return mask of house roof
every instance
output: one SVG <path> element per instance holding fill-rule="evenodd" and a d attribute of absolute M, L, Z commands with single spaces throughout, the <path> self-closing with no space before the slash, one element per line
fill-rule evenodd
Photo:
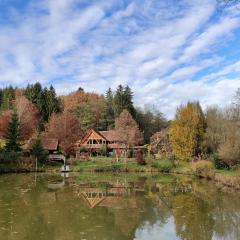
<path fill-rule="evenodd" d="M 107 140 L 101 133 L 101 132 L 91 129 L 89 129 L 86 133 L 81 140 L 81 143 L 83 143 L 89 138 L 92 133 L 94 133 L 98 134 L 100 138 L 102 138 L 107 141 Z"/>
<path fill-rule="evenodd" d="M 43 138 L 42 141 L 43 148 L 46 150 L 57 150 L 59 142 L 58 143 L 58 139 L 50 138 Z"/>
<path fill-rule="evenodd" d="M 43 148 L 46 150 L 55 151 L 57 150 L 59 142 L 58 139 L 50 138 L 43 138 L 42 140 L 41 138 Z M 36 141 L 36 139 L 32 139 L 29 141 L 28 148 L 31 149 L 32 149 L 33 146 Z"/>
<path fill-rule="evenodd" d="M 100 131 L 100 134 L 104 136 L 104 138 L 111 142 L 115 141 L 119 141 L 121 140 L 119 131 L 115 130 L 110 130 L 108 131 Z"/>

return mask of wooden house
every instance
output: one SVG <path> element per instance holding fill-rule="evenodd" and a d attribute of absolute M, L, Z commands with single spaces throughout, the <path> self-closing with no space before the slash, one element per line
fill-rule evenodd
<path fill-rule="evenodd" d="M 95 151 L 102 148 L 104 146 L 106 146 L 109 152 L 117 153 L 119 155 L 124 154 L 126 147 L 124 143 L 121 138 L 121 137 L 123 133 L 116 130 L 102 131 L 98 131 L 91 129 L 86 133 L 81 140 L 77 141 L 75 145 L 76 149 L 80 149 L 82 147 L 90 150 L 94 152 Z M 144 149 L 144 146 L 134 146 L 131 148 L 135 150 L 140 149 Z"/>
<path fill-rule="evenodd" d="M 50 138 L 43 138 L 41 139 L 42 145 L 44 150 L 48 151 L 49 154 L 51 154 L 57 151 L 59 146 L 59 142 L 58 139 Z M 31 139 L 28 144 L 28 149 L 31 150 L 33 146 L 36 141 L 36 139 Z"/>
<path fill-rule="evenodd" d="M 76 143 L 76 147 L 78 148 L 83 147 L 87 149 L 89 149 L 96 150 L 102 148 L 105 144 L 110 150 L 123 149 L 125 148 L 123 142 L 121 142 L 120 135 L 116 130 L 104 131 L 98 131 L 91 129 L 83 136 L 83 138 Z"/>

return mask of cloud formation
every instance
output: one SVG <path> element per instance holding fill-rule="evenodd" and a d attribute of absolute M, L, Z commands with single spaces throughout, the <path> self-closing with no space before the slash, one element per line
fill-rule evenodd
<path fill-rule="evenodd" d="M 147 0 L 101 0 L 97 1 L 77 0 L 57 0 L 25 1 L 25 5 L 17 5 L 9 1 L 1 0 L 0 5 L 1 12 L 0 17 L 0 86 L 13 85 L 24 86 L 28 83 L 39 81 L 45 85 L 54 84 L 59 94 L 67 93 L 75 90 L 80 86 L 87 90 L 102 93 L 109 87 L 115 88 L 119 84 L 129 84 L 135 92 L 135 103 L 140 106 L 144 104 L 152 104 L 171 118 L 177 106 L 189 100 L 199 99 L 204 106 L 215 104 L 224 105 L 228 103 L 236 90 L 240 85 L 240 51 L 239 47 L 240 29 L 240 12 L 237 8 L 231 7 L 219 10 L 217 2 L 210 0 L 159 1 Z"/>

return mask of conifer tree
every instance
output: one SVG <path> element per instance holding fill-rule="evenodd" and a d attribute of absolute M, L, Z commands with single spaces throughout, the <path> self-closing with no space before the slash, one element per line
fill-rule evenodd
<path fill-rule="evenodd" d="M 47 154 L 46 153 L 42 145 L 41 139 L 38 137 L 35 142 L 32 148 L 32 154 L 36 159 L 36 169 L 37 167 L 37 162 L 44 163 L 46 159 Z"/>
<path fill-rule="evenodd" d="M 5 136 L 6 140 L 5 150 L 8 152 L 14 151 L 15 152 L 20 152 L 21 150 L 21 145 L 19 144 L 20 132 L 20 125 L 16 111 L 14 110 L 13 112 L 10 120 L 7 127 Z"/>
<path fill-rule="evenodd" d="M 112 91 L 111 88 L 109 88 L 106 93 L 105 97 L 106 101 L 106 119 L 107 129 L 112 129 L 114 126 L 115 117 L 114 112 L 114 96 Z"/>

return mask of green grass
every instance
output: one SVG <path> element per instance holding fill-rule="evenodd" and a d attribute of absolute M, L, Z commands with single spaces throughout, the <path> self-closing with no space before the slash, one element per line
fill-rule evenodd
<path fill-rule="evenodd" d="M 144 172 L 151 171 L 151 167 L 150 165 L 144 166 L 138 165 L 135 159 L 127 159 L 127 164 L 125 163 L 125 159 L 120 157 L 118 162 L 117 162 L 115 157 L 90 157 L 92 158 L 88 161 L 77 161 L 77 165 L 74 168 L 74 170 L 81 171 L 87 171 L 106 172 L 110 171 L 115 172 Z"/>
<path fill-rule="evenodd" d="M 188 174 L 193 174 L 192 168 L 190 163 L 188 162 L 180 162 L 179 165 L 178 163 L 174 169 L 173 168 L 171 172 L 173 173 Z"/>
<path fill-rule="evenodd" d="M 239 175 L 239 172 L 232 170 L 218 169 L 216 169 L 215 172 L 217 174 L 225 176 L 230 176 L 234 177 Z"/>

